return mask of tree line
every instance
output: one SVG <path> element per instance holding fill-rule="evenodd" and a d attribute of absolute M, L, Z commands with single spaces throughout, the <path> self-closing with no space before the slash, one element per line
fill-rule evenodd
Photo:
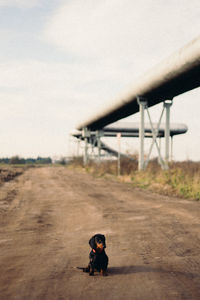
<path fill-rule="evenodd" d="M 14 156 L 10 158 L 0 158 L 0 164 L 50 164 L 52 163 L 52 159 L 49 157 L 45 157 L 29 158 L 21 158 L 18 156 Z"/>

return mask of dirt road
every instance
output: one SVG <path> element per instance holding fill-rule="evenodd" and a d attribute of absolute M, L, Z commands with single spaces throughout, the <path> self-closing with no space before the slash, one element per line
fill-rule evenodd
<path fill-rule="evenodd" d="M 7 182 L 0 187 L 0 299 L 46 299 L 50 300 L 73 299 L 140 299 L 157 300 L 200 299 L 200 203 L 196 202 L 170 198 L 135 189 L 129 185 L 103 179 L 94 178 L 87 174 L 61 167 L 45 167 L 30 169 L 12 181 Z M 98 274 L 93 277 L 76 269 L 76 266 L 86 266 L 88 262 L 89 247 L 88 240 L 95 233 L 102 233 L 106 235 L 107 241 L 107 253 L 109 257 L 109 277 L 102 277 Z"/>

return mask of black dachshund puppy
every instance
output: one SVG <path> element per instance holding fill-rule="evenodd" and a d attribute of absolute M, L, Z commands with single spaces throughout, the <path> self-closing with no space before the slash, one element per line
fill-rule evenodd
<path fill-rule="evenodd" d="M 78 268 L 81 269 L 85 272 L 88 272 L 90 276 L 93 276 L 95 270 L 99 272 L 103 276 L 107 276 L 108 258 L 108 257 L 105 252 L 106 244 L 105 240 L 105 236 L 101 234 L 95 234 L 89 241 L 89 245 L 90 245 L 92 249 L 89 255 L 89 260 L 90 260 L 87 268 Z"/>

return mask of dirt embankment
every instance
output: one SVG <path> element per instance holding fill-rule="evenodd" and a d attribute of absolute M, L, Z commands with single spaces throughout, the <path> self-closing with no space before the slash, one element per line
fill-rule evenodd
<path fill-rule="evenodd" d="M 24 172 L 24 168 L 4 168 L 0 167 L 0 184 L 5 183 L 3 182 L 7 182 L 14 179 L 15 177 L 20 175 Z"/>
<path fill-rule="evenodd" d="M 127 184 L 95 178 L 88 174 L 63 167 L 44 167 L 30 169 L 11 181 L 6 182 L 0 186 L 0 299 L 11 300 L 39 299 L 43 300 L 80 299 L 110 299 L 175 300 L 184 299 L 195 300 L 200 299 L 200 203 L 158 195 L 150 192 L 142 191 Z M 76 266 L 86 266 L 88 262 L 89 247 L 88 240 L 95 233 L 101 233 L 106 235 L 107 241 L 107 247 L 106 251 L 109 257 L 109 277 L 101 277 L 98 273 L 92 278 L 86 274 L 76 269 Z"/>

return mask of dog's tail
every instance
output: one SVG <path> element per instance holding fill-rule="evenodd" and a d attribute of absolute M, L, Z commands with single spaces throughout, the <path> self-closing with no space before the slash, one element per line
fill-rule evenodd
<path fill-rule="evenodd" d="M 89 272 L 89 268 L 87 267 L 75 267 L 78 269 L 82 270 L 84 272 Z"/>

